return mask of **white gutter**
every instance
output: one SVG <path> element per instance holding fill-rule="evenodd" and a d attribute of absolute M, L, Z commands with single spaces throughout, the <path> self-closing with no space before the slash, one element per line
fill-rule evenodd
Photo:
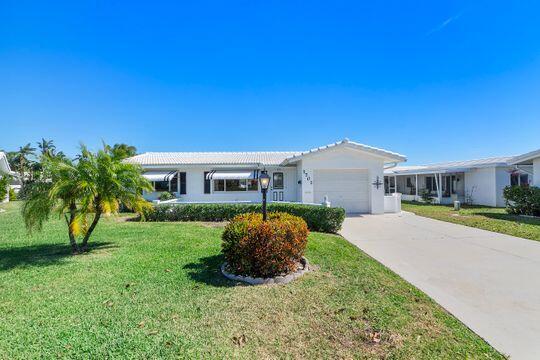
<path fill-rule="evenodd" d="M 393 163 L 388 163 L 383 165 L 383 170 L 387 170 L 395 167 L 398 165 L 398 162 L 391 162 Z"/>
<path fill-rule="evenodd" d="M 515 165 L 514 167 L 515 169 L 523 172 L 530 175 L 534 175 L 533 172 L 534 171 L 527 170 L 523 168 L 519 165 Z M 529 167 L 532 165 L 521 165 L 522 166 L 529 166 Z"/>

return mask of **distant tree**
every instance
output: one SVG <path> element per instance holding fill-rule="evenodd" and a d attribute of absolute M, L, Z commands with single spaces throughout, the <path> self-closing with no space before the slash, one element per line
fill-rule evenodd
<path fill-rule="evenodd" d="M 0 204 L 7 197 L 10 187 L 9 187 L 11 179 L 11 175 L 5 174 L 0 173 Z"/>
<path fill-rule="evenodd" d="M 42 156 L 51 156 L 51 157 L 55 156 L 56 148 L 56 147 L 53 140 L 47 140 L 43 138 L 40 142 L 37 142 L 38 147 L 40 150 Z"/>
<path fill-rule="evenodd" d="M 107 147 L 93 154 L 83 146 L 76 162 L 64 158 L 52 157 L 43 157 L 44 180 L 36 181 L 29 192 L 22 208 L 22 212 L 26 227 L 30 231 L 34 229 L 40 230 L 44 222 L 48 220 L 52 213 L 56 213 L 64 217 L 68 228 L 68 234 L 73 253 L 79 253 L 87 250 L 88 242 L 102 215 L 117 212 L 121 204 L 137 213 L 142 214 L 145 209 L 151 206 L 142 196 L 142 190 L 151 190 L 151 184 L 141 176 L 142 170 L 139 166 L 125 163 L 113 156 Z M 80 245 L 76 240 L 81 237 Z"/>
<path fill-rule="evenodd" d="M 36 148 L 33 148 L 29 142 L 26 146 L 19 147 L 19 149 L 16 153 L 13 160 L 15 169 L 19 174 L 21 181 L 24 183 L 32 179 L 32 170 L 31 166 L 34 161 L 30 158 L 35 156 L 35 152 Z"/>
<path fill-rule="evenodd" d="M 110 152 L 111 155 L 116 158 L 121 160 L 127 158 L 134 156 L 137 154 L 137 150 L 135 146 L 131 146 L 126 144 L 120 143 L 116 143 L 118 144 L 114 144 L 111 148 L 109 145 L 105 145 L 105 150 Z"/>

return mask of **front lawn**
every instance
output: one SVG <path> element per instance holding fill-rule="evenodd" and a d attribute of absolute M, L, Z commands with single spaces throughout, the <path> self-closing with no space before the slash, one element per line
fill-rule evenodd
<path fill-rule="evenodd" d="M 195 223 L 131 223 L 122 218 L 109 218 L 100 223 L 94 235 L 91 253 L 71 257 L 65 224 L 60 219 L 47 224 L 43 232 L 27 237 L 16 203 L 2 206 L 8 210 L 0 215 L 0 358 L 277 358 L 449 358 L 503 358 L 495 350 L 418 290 L 338 236 L 316 233 L 310 234 L 307 256 L 319 269 L 286 286 L 238 286 L 219 275 L 218 268 L 223 260 L 220 251 L 221 225 Z"/>
<path fill-rule="evenodd" d="M 496 208 L 480 206 L 471 206 L 463 205 L 461 210 L 455 212 L 452 205 L 432 205 L 416 202 L 408 202 L 402 201 L 402 210 L 413 212 L 418 215 L 445 221 L 464 225 L 501 233 L 523 238 L 540 241 L 540 219 L 536 218 L 531 218 L 509 214 L 502 208 Z"/>

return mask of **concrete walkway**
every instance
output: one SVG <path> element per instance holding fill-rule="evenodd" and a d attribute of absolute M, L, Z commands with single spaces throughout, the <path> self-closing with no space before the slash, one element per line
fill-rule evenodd
<path fill-rule="evenodd" d="M 515 359 L 540 359 L 540 242 L 533 241 L 421 217 L 405 212 L 401 214 L 371 215 L 350 217 L 345 220 L 341 234 L 348 240 L 423 291 L 501 352 Z"/>

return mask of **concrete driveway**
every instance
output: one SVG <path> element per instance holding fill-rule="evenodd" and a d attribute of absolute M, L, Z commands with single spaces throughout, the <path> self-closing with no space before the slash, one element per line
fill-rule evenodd
<path fill-rule="evenodd" d="M 345 220 L 341 234 L 352 243 L 423 291 L 501 352 L 515 359 L 540 359 L 540 242 L 533 241 L 421 217 L 410 213 L 371 215 L 349 217 Z"/>

